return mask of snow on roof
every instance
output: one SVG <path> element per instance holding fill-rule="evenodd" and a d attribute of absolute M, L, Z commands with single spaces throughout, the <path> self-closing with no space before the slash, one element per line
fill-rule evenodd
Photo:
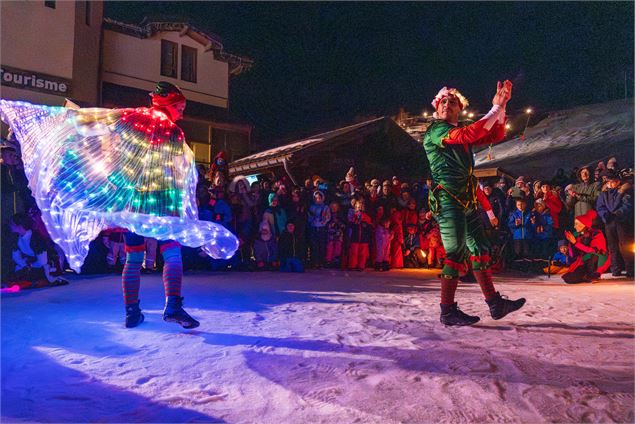
<path fill-rule="evenodd" d="M 157 21 L 144 19 L 139 25 L 126 23 L 109 18 L 104 18 L 104 28 L 110 30 L 126 34 L 139 38 L 148 38 L 159 32 L 176 31 L 189 35 L 191 38 L 205 46 L 205 51 L 213 51 L 215 59 L 227 62 L 230 66 L 230 74 L 236 75 L 249 69 L 253 64 L 253 60 L 246 57 L 228 53 L 224 49 L 221 38 L 215 34 L 205 31 L 199 29 L 187 22 L 171 21 Z"/>
<path fill-rule="evenodd" d="M 231 163 L 229 167 L 235 169 L 254 162 L 261 162 L 269 160 L 269 164 L 273 165 L 281 163 L 292 154 L 309 146 L 313 146 L 330 140 L 338 136 L 351 132 L 355 130 L 375 123 L 387 118 L 382 117 L 338 129 L 320 134 L 288 144 L 267 150 L 242 158 Z"/>
<path fill-rule="evenodd" d="M 595 163 L 613 156 L 617 157 L 619 166 L 633 166 L 634 147 L 633 142 L 634 133 L 633 98 L 598 104 L 587 105 L 571 109 L 553 112 L 546 118 L 534 126 L 527 129 L 524 142 L 519 137 L 492 147 L 493 159 L 487 160 L 488 148 L 476 153 L 476 167 L 502 167 L 516 175 L 527 175 L 538 178 L 552 178 L 558 168 L 572 168 Z"/>

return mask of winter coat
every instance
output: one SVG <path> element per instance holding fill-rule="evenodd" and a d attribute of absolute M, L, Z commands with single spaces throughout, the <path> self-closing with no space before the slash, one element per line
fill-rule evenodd
<path fill-rule="evenodd" d="M 551 191 L 548 191 L 546 194 L 542 193 L 537 197 L 543 199 L 545 206 L 549 209 L 550 213 L 553 223 L 553 228 L 556 229 L 560 228 L 559 216 L 564 206 L 558 195 Z"/>
<path fill-rule="evenodd" d="M 372 236 L 372 221 L 369 215 L 363 212 L 358 212 L 354 214 L 349 222 L 350 243 L 370 243 Z"/>
<path fill-rule="evenodd" d="M 390 259 L 390 249 L 391 241 L 394 235 L 391 230 L 379 225 L 375 231 L 375 238 L 376 258 L 378 262 L 389 261 Z"/>
<path fill-rule="evenodd" d="M 299 258 L 302 250 L 302 242 L 298 239 L 298 235 L 294 232 L 295 233 L 290 233 L 285 229 L 280 236 L 279 243 L 279 254 L 280 258 Z"/>
<path fill-rule="evenodd" d="M 281 233 L 285 230 L 287 221 L 287 216 L 286 212 L 282 207 L 278 206 L 274 208 L 270 206 L 270 207 L 266 209 L 263 215 L 263 219 L 268 221 L 276 237 L 279 237 Z"/>
<path fill-rule="evenodd" d="M 568 266 L 572 263 L 573 259 L 573 258 L 568 255 L 563 254 L 559 251 L 553 255 L 552 262 L 553 260 L 554 264 L 558 264 L 566 266 Z"/>
<path fill-rule="evenodd" d="M 609 189 L 603 192 L 601 192 L 596 202 L 596 209 L 598 214 L 604 223 L 607 224 L 615 220 L 622 222 L 630 222 L 633 218 L 633 206 L 632 193 L 628 193 L 628 187 L 623 186 L 615 189 Z"/>
<path fill-rule="evenodd" d="M 575 238 L 577 240 L 573 247 L 581 253 L 569 268 L 568 272 L 571 272 L 583 265 L 586 260 L 590 259 L 591 255 L 598 255 L 598 267 L 596 271 L 597 273 L 601 274 L 607 271 L 610 267 L 610 257 L 608 252 L 606 240 L 602 232 L 593 228 L 588 235 L 589 236 L 581 235 Z"/>
<path fill-rule="evenodd" d="M 346 230 L 346 226 L 338 217 L 334 217 L 329 223 L 327 227 L 327 241 L 338 241 L 342 242 L 344 239 L 344 231 Z"/>
<path fill-rule="evenodd" d="M 531 216 L 531 212 L 527 211 L 523 212 L 517 209 L 509 215 L 508 220 L 508 226 L 512 233 L 514 240 L 532 240 L 532 229 L 530 221 Z M 515 220 L 517 219 L 521 219 L 521 224 L 517 226 Z"/>
<path fill-rule="evenodd" d="M 577 197 L 571 196 L 567 198 L 567 202 L 570 208 L 574 210 L 573 217 L 586 214 L 590 210 L 594 208 L 598 197 L 601 192 L 601 185 L 597 182 L 593 183 L 589 182 L 590 183 L 579 182 L 578 184 L 574 184 L 572 187 L 573 192 L 577 194 Z"/>
<path fill-rule="evenodd" d="M 229 229 L 231 228 L 232 218 L 232 211 L 230 206 L 224 199 L 212 199 L 210 202 L 199 210 L 199 219 L 218 223 Z"/>
<path fill-rule="evenodd" d="M 413 224 L 417 224 L 418 218 L 418 212 L 415 210 L 411 210 L 406 208 L 401 211 L 402 215 L 402 221 L 403 225 Z"/>
<path fill-rule="evenodd" d="M 405 250 L 411 250 L 411 251 L 416 248 L 420 248 L 421 247 L 419 234 L 417 233 L 411 234 L 407 233 L 404 238 L 404 244 L 403 248 L 405 253 Z"/>
<path fill-rule="evenodd" d="M 553 222 L 550 211 L 549 209 L 545 209 L 541 214 L 536 211 L 533 211 L 531 217 L 534 217 L 534 223 L 531 224 L 532 234 L 533 232 L 533 238 L 537 240 L 549 240 L 553 238 Z M 542 228 L 542 232 L 539 232 L 540 228 Z"/>
<path fill-rule="evenodd" d="M 391 216 L 391 229 L 394 235 L 393 239 L 391 241 L 391 264 L 390 262 L 391 268 L 403 268 L 403 258 L 402 247 L 404 240 L 403 226 L 401 219 L 401 214 L 399 211 L 395 211 Z"/>
<path fill-rule="evenodd" d="M 313 203 L 309 209 L 309 225 L 312 227 L 325 227 L 331 219 L 331 212 L 329 206 L 324 203 L 321 204 Z"/>

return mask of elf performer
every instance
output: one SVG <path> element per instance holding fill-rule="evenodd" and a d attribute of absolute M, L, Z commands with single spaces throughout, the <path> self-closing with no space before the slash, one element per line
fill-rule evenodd
<path fill-rule="evenodd" d="M 458 127 L 459 114 L 468 104 L 467 99 L 456 89 L 443 87 L 431 103 L 435 109 L 434 120 L 425 133 L 423 144 L 430 166 L 435 185 L 429 196 L 429 205 L 439 225 L 446 257 L 441 274 L 441 323 L 450 326 L 471 325 L 479 321 L 479 317 L 466 314 L 460 310 L 454 299 L 459 279 L 459 272 L 463 270 L 465 260 L 469 258 L 493 319 L 497 320 L 522 307 L 526 299 L 510 300 L 503 297 L 495 289 L 490 268 L 490 244 L 485 236 L 477 208 L 477 180 L 473 174 L 474 165 L 472 147 L 478 145 L 485 145 L 501 141 L 505 134 L 505 107 L 511 96 L 512 82 L 498 83 L 491 110 L 481 119 L 467 126 Z"/>
<path fill-rule="evenodd" d="M 118 227 L 128 229 L 125 238 L 126 261 L 122 278 L 126 314 L 125 327 L 135 327 L 144 321 L 139 305 L 140 272 L 144 254 L 144 236 L 158 239 L 164 260 L 163 279 L 166 301 L 163 317 L 166 322 L 175 322 L 186 328 L 195 328 L 200 324 L 183 310 L 181 293 L 182 273 L 181 245 L 200 248 L 213 258 L 226 259 L 232 257 L 238 246 L 237 238 L 223 227 L 213 222 L 199 221 L 195 195 L 198 176 L 192 151 L 185 142 L 183 131 L 174 123 L 183 117 L 186 101 L 179 88 L 168 82 L 159 82 L 151 96 L 153 106 L 125 109 L 51 107 L 0 99 L 0 116 L 13 130 L 21 145 L 26 177 L 46 227 L 53 239 L 63 250 L 72 268 L 78 273 L 88 253 L 89 244 L 104 229 Z"/>

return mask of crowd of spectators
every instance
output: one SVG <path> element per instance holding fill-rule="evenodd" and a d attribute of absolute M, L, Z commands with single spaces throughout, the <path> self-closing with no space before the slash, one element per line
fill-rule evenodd
<path fill-rule="evenodd" d="M 428 208 L 428 197 L 434 187 L 433 180 L 402 181 L 399 177 L 359 179 L 352 167 L 341 181 L 326 181 L 317 174 L 307 178 L 302 185 L 296 185 L 286 175 L 278 178 L 260 178 L 250 183 L 245 176 L 229 177 L 224 156 L 221 152 L 209 169 L 199 165 L 199 181 L 196 193 L 200 219 L 217 222 L 232 231 L 239 239 L 239 249 L 230 260 L 214 260 L 198 249 L 183 247 L 184 268 L 192 270 L 224 270 L 302 272 L 306 269 L 332 268 L 359 271 L 369 268 L 378 271 L 403 268 L 441 268 L 445 258 L 439 228 Z M 477 197 L 485 231 L 492 244 L 492 262 L 495 270 L 511 267 L 523 270 L 561 274 L 566 282 L 591 281 L 610 268 L 613 275 L 633 275 L 633 174 L 631 169 L 619 169 L 615 159 L 600 163 L 595 169 L 587 167 L 575 169 L 569 174 L 559 168 L 549 182 L 521 176 L 514 181 L 504 178 L 480 179 Z M 38 250 L 46 246 L 49 258 L 38 257 L 30 263 L 48 262 L 52 270 L 64 270 L 63 256 L 55 247 L 38 217 L 37 209 L 28 192 L 16 149 L 6 142 L 2 147 L 3 231 L 11 256 L 3 254 L 3 282 L 26 264 L 15 259 L 36 251 L 20 242 L 23 232 L 39 232 Z M 108 229 L 93 242 L 82 272 L 95 273 L 120 271 L 125 260 L 123 248 L 123 229 Z M 147 239 L 144 272 L 154 272 L 161 267 L 156 241 Z M 48 268 L 43 277 L 52 284 L 56 281 Z M 18 223 L 24 231 L 15 230 Z"/>

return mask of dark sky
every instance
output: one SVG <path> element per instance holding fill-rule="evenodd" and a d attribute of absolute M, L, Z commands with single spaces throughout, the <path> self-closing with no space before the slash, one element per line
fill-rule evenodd
<path fill-rule="evenodd" d="M 468 2 L 358 3 L 338 2 L 324 3 L 170 2 L 106 2 L 106 16 L 136 24 L 145 16 L 168 16 L 189 21 L 196 26 L 220 36 L 227 51 L 252 58 L 256 64 L 248 73 L 232 78 L 230 86 L 230 111 L 255 125 L 257 139 L 266 146 L 350 123 L 365 116 L 395 115 L 401 106 L 415 114 L 426 108 L 431 111 L 430 101 L 443 85 L 456 86 L 471 101 L 471 108 L 481 112 L 489 110 L 497 79 L 510 79 L 515 83 L 513 97 L 508 109 L 512 112 L 530 105 L 541 112 L 624 97 L 624 81 L 627 74 L 628 96 L 633 97 L 634 2 Z"/>

